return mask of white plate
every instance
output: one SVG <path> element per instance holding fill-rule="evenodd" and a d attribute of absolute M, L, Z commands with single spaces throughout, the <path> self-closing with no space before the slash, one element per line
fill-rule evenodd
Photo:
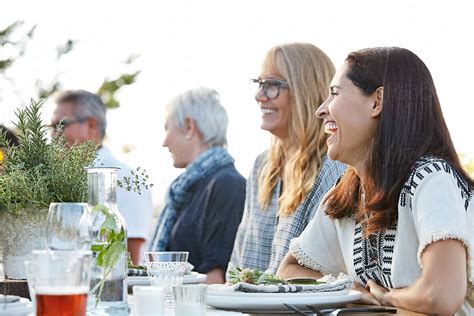
<path fill-rule="evenodd" d="M 189 274 L 184 275 L 183 282 L 183 284 L 188 284 L 203 283 L 206 281 L 207 277 L 205 274 L 201 274 L 197 272 L 194 271 Z M 150 285 L 149 277 L 147 276 L 131 276 L 127 277 L 127 282 L 129 286 L 140 285 Z"/>
<path fill-rule="evenodd" d="M 282 312 L 288 312 L 288 308 L 283 303 L 291 304 L 302 310 L 308 311 L 307 305 L 311 305 L 320 308 L 325 308 L 337 306 L 357 301 L 361 296 L 360 292 L 352 290 L 346 290 L 330 292 L 326 292 L 310 293 L 306 292 L 294 293 L 251 293 L 228 291 L 225 285 L 218 286 L 214 285 L 208 289 L 207 304 L 216 308 L 244 312 L 259 312 L 263 311 Z"/>

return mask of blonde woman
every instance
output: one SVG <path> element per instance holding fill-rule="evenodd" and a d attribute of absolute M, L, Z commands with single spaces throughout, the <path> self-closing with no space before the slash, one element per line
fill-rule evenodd
<path fill-rule="evenodd" d="M 312 44 L 304 43 L 294 43 L 276 46 L 269 51 L 263 63 L 260 76 L 252 81 L 259 86 L 255 98 L 261 109 L 262 117 L 261 128 L 273 134 L 270 149 L 257 157 L 247 183 L 245 208 L 243 218 L 238 230 L 231 259 L 232 263 L 239 267 L 255 269 L 275 273 L 281 261 L 287 252 L 290 240 L 300 234 L 313 216 L 322 198 L 346 168 L 344 165 L 330 160 L 326 157 L 326 138 L 321 121 L 314 116 L 315 108 L 324 101 L 328 94 L 329 83 L 336 70 L 326 54 Z"/>

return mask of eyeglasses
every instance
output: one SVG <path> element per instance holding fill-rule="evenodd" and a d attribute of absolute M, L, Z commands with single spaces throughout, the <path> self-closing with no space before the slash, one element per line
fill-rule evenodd
<path fill-rule="evenodd" d="M 286 80 L 272 79 L 252 79 L 249 81 L 253 84 L 258 84 L 258 92 L 261 88 L 266 98 L 270 100 L 278 98 L 278 97 L 280 93 L 280 89 L 283 88 L 288 89 L 289 85 L 287 81 Z"/>
<path fill-rule="evenodd" d="M 85 122 L 88 118 L 89 117 L 82 117 L 84 118 L 72 119 L 74 120 L 63 119 L 57 122 L 53 123 L 47 126 L 55 130 L 62 129 L 66 128 L 66 127 L 77 123 L 81 123 Z"/>

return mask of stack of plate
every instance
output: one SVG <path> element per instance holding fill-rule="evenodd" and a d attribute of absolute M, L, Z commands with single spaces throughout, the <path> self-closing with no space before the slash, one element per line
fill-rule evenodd
<path fill-rule="evenodd" d="M 4 316 L 13 315 L 27 315 L 33 312 L 33 308 L 32 304 L 28 299 L 17 296 L 11 295 L 6 295 L 0 294 L 0 315 Z"/>

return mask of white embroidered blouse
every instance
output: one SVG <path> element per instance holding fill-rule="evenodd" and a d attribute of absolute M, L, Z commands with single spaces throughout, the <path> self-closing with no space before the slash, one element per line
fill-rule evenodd
<path fill-rule="evenodd" d="M 466 246 L 468 255 L 468 292 L 463 306 L 456 315 L 474 315 L 474 276 L 473 272 L 474 250 L 474 202 L 472 198 L 473 193 L 446 161 L 433 157 L 424 157 L 417 161 L 413 171 L 404 186 L 399 198 L 397 223 L 388 229 L 367 239 L 362 238 L 362 226 L 352 218 L 333 220 L 324 214 L 324 206 L 321 204 L 314 218 L 299 237 L 291 240 L 290 251 L 300 264 L 325 274 L 337 275 L 341 272 L 347 273 L 360 283 L 365 284 L 369 278 L 388 288 L 402 288 L 413 284 L 420 277 L 422 269 L 421 254 L 428 245 L 438 240 L 451 239 L 458 239 Z"/>

